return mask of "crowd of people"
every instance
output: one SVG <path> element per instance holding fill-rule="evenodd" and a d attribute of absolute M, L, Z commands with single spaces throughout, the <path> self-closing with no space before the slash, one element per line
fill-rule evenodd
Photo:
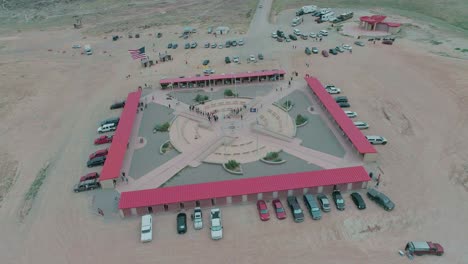
<path fill-rule="evenodd" d="M 206 116 L 209 122 L 213 121 L 217 122 L 219 118 L 218 117 L 216 114 L 217 112 L 217 110 L 215 110 L 211 112 L 203 111 L 201 110 L 197 107 L 193 105 L 189 105 L 189 110 L 192 112 L 194 112 L 203 116 Z"/>
<path fill-rule="evenodd" d="M 189 110 L 196 113 L 206 117 L 210 122 L 212 121 L 216 122 L 219 120 L 218 111 L 219 110 L 215 110 L 211 112 L 199 110 L 201 109 L 199 108 L 194 105 L 189 105 Z M 223 114 L 223 119 L 240 118 L 242 121 L 243 117 L 243 111 L 248 107 L 244 104 L 243 107 L 234 108 L 230 110 L 228 114 Z"/>

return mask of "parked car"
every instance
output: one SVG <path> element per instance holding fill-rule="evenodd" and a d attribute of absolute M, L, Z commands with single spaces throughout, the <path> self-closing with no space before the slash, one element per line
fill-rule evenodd
<path fill-rule="evenodd" d="M 301 37 L 303 40 L 307 40 L 308 38 L 308 36 L 304 34 L 302 34 Z"/>
<path fill-rule="evenodd" d="M 264 200 L 258 200 L 257 203 L 257 207 L 259 214 L 260 220 L 262 221 L 266 221 L 270 219 L 270 215 L 268 209 L 268 208 Z"/>
<path fill-rule="evenodd" d="M 366 136 L 366 138 L 371 144 L 375 145 L 379 144 L 383 145 L 387 144 L 387 139 L 381 136 Z"/>
<path fill-rule="evenodd" d="M 177 230 L 178 234 L 182 234 L 186 233 L 187 230 L 186 215 L 185 213 L 179 213 L 177 216 Z"/>
<path fill-rule="evenodd" d="M 247 59 L 251 62 L 256 62 L 256 58 L 255 55 L 250 55 L 249 59 Z"/>
<path fill-rule="evenodd" d="M 291 42 L 291 39 L 289 38 L 285 38 L 286 43 L 287 42 Z"/>
<path fill-rule="evenodd" d="M 90 160 L 97 157 L 103 156 L 107 156 L 108 152 L 108 151 L 107 147 L 106 149 L 102 149 L 95 152 L 89 155 L 89 160 Z"/>
<path fill-rule="evenodd" d="M 336 102 L 348 102 L 348 98 L 345 96 L 335 96 L 334 98 Z"/>
<path fill-rule="evenodd" d="M 334 49 L 341 53 L 342 53 L 346 50 L 345 49 L 339 46 L 338 46 Z"/>
<path fill-rule="evenodd" d="M 195 207 L 194 209 L 194 213 L 192 215 L 192 219 L 194 224 L 194 228 L 195 230 L 199 230 L 203 228 L 202 211 L 200 207 Z"/>
<path fill-rule="evenodd" d="M 208 42 L 204 44 L 205 49 L 206 48 L 210 48 L 210 43 Z"/>
<path fill-rule="evenodd" d="M 210 61 L 211 60 L 205 60 L 201 63 L 205 66 L 208 65 Z"/>
<path fill-rule="evenodd" d="M 324 194 L 318 194 L 317 197 L 317 199 L 320 205 L 323 212 L 330 212 L 330 203 L 328 197 Z"/>
<path fill-rule="evenodd" d="M 209 27 L 207 31 L 208 34 L 212 34 L 213 30 L 213 27 Z"/>
<path fill-rule="evenodd" d="M 389 40 L 384 40 L 383 39 L 382 44 L 391 45 L 393 44 L 393 41 Z"/>
<path fill-rule="evenodd" d="M 334 87 L 327 87 L 325 88 L 328 93 L 331 94 L 337 94 L 341 93 L 341 89 Z"/>
<path fill-rule="evenodd" d="M 304 202 L 310 213 L 312 217 L 312 219 L 317 220 L 321 219 L 321 213 L 316 201 L 313 195 L 311 194 L 306 194 L 303 196 Z"/>
<path fill-rule="evenodd" d="M 339 190 L 335 190 L 332 192 L 332 196 L 336 206 L 338 210 L 344 210 L 345 208 L 345 202 L 342 196 L 340 191 Z"/>
<path fill-rule="evenodd" d="M 93 179 L 85 181 L 84 181 L 74 185 L 74 189 L 73 187 L 74 192 L 79 192 L 91 190 L 95 189 L 100 188 L 100 184 L 97 179 Z"/>
<path fill-rule="evenodd" d="M 290 34 L 289 37 L 291 40 L 296 41 L 297 39 L 298 38 L 294 35 Z"/>
<path fill-rule="evenodd" d="M 349 108 L 350 106 L 351 105 L 347 102 L 338 102 L 338 105 L 342 108 Z"/>
<path fill-rule="evenodd" d="M 375 189 L 371 188 L 367 190 L 367 195 L 369 199 L 375 202 L 380 206 L 384 208 L 386 211 L 390 211 L 394 209 L 395 205 L 394 204 L 387 196 L 380 192 Z"/>
<path fill-rule="evenodd" d="M 236 40 L 232 40 L 234 41 L 231 41 L 231 46 L 235 47 L 235 46 L 239 45 L 238 44 Z"/>
<path fill-rule="evenodd" d="M 239 47 L 240 46 L 243 46 L 244 44 L 244 40 L 242 39 L 241 38 L 238 42 Z"/>
<path fill-rule="evenodd" d="M 109 143 L 111 143 L 113 138 L 113 135 L 104 135 L 99 137 L 94 140 L 94 144 L 97 145 Z"/>
<path fill-rule="evenodd" d="M 350 45 L 346 44 L 345 43 L 342 47 L 343 49 L 348 50 L 352 50 L 352 47 Z"/>
<path fill-rule="evenodd" d="M 294 196 L 289 196 L 287 199 L 288 204 L 292 212 L 294 219 L 295 222 L 299 223 L 304 221 L 304 215 L 302 209 L 301 209 L 296 197 Z"/>
<path fill-rule="evenodd" d="M 215 70 L 211 69 L 207 69 L 203 70 L 204 75 L 208 75 L 216 73 L 215 72 Z"/>
<path fill-rule="evenodd" d="M 309 55 L 312 53 L 309 47 L 307 47 L 305 48 L 305 52 L 308 56 Z"/>
<path fill-rule="evenodd" d="M 141 239 L 140 237 L 141 242 L 148 242 L 152 241 L 152 215 L 148 214 L 142 216 L 141 225 Z"/>
<path fill-rule="evenodd" d="M 190 43 L 185 43 L 184 48 L 186 49 L 190 49 Z"/>
<path fill-rule="evenodd" d="M 317 36 L 318 35 L 313 32 L 312 32 L 308 35 L 312 38 L 316 38 Z"/>
<path fill-rule="evenodd" d="M 319 33 L 320 34 L 323 36 L 328 36 L 328 31 L 326 30 L 320 30 Z"/>
<path fill-rule="evenodd" d="M 354 43 L 354 44 L 361 47 L 365 46 L 365 43 L 361 41 L 357 41 L 355 42 Z"/>
<path fill-rule="evenodd" d="M 287 218 L 287 215 L 281 202 L 279 199 L 276 199 L 272 201 L 273 208 L 275 209 L 275 213 L 277 218 L 281 220 Z"/>
<path fill-rule="evenodd" d="M 223 44 L 219 44 L 218 47 L 218 49 L 223 49 Z"/>
<path fill-rule="evenodd" d="M 240 62 L 239 57 L 240 56 L 234 56 L 233 59 L 234 64 L 235 63 L 239 63 Z"/>
<path fill-rule="evenodd" d="M 193 49 L 197 47 L 197 42 L 193 41 L 192 43 L 191 41 L 190 48 L 192 48 Z"/>
<path fill-rule="evenodd" d="M 102 157 L 97 157 L 88 161 L 87 163 L 87 167 L 92 167 L 99 166 L 103 165 L 106 159 L 106 156 L 100 156 Z"/>
<path fill-rule="evenodd" d="M 359 210 L 361 210 L 366 209 L 366 205 L 363 199 L 359 193 L 355 192 L 354 192 L 352 193 L 351 194 L 351 198 L 352 200 Z"/>
<path fill-rule="evenodd" d="M 172 49 L 177 49 L 178 45 L 177 43 L 174 43 L 172 47 Z"/>
<path fill-rule="evenodd" d="M 211 48 L 216 48 L 217 46 L 216 42 L 215 44 L 214 42 L 212 45 L 211 43 Z"/>
<path fill-rule="evenodd" d="M 356 121 L 355 123 L 354 121 L 354 124 L 357 128 L 362 129 L 368 129 L 369 127 L 369 125 L 365 122 L 360 121 Z"/>
<path fill-rule="evenodd" d="M 100 123 L 101 126 L 112 123 L 118 124 L 120 120 L 120 118 L 116 117 L 115 118 L 111 118 L 104 120 Z"/>
<path fill-rule="evenodd" d="M 85 175 L 80 177 L 80 182 L 86 181 L 89 180 L 97 179 L 99 178 L 99 174 L 96 172 L 92 172 L 90 173 L 89 173 Z"/>
<path fill-rule="evenodd" d="M 170 42 L 167 46 L 168 49 L 172 49 L 173 44 L 171 43 Z"/>
<path fill-rule="evenodd" d="M 100 126 L 97 130 L 98 133 L 103 133 L 113 131 L 115 131 L 117 127 L 117 124 L 113 123 L 109 123 L 111 124 L 106 124 L 102 126 Z"/>
<path fill-rule="evenodd" d="M 226 41 L 225 46 L 226 48 L 230 48 L 231 44 L 231 41 L 227 40 L 229 41 Z"/>
<path fill-rule="evenodd" d="M 293 31 L 294 35 L 300 36 L 301 35 L 301 31 L 299 29 L 295 28 Z"/>
<path fill-rule="evenodd" d="M 334 49 L 329 49 L 329 53 L 334 54 L 332 55 L 336 55 L 339 53 Z"/>
<path fill-rule="evenodd" d="M 227 64 L 231 63 L 230 57 L 226 56 L 225 59 L 225 63 Z"/>
<path fill-rule="evenodd" d="M 125 105 L 125 101 L 119 101 L 121 102 L 116 102 L 111 105 L 110 108 L 111 110 L 116 109 L 123 108 Z"/>
<path fill-rule="evenodd" d="M 350 118 L 354 118 L 357 117 L 357 113 L 352 111 L 344 111 L 346 115 Z"/>
<path fill-rule="evenodd" d="M 414 242 L 408 242 L 405 248 L 405 251 L 407 251 L 412 254 L 419 256 L 424 255 L 433 255 L 442 256 L 444 253 L 444 249 L 439 243 L 427 242 L 416 242 L 412 241 Z"/>
<path fill-rule="evenodd" d="M 81 47 L 81 45 L 79 44 L 75 44 L 71 47 L 74 49 L 80 49 Z"/>
<path fill-rule="evenodd" d="M 312 53 L 317 54 L 318 54 L 319 51 L 317 47 L 312 47 Z"/>
<path fill-rule="evenodd" d="M 217 240 L 222 239 L 223 235 L 223 228 L 221 220 L 221 213 L 219 208 L 213 208 L 212 210 L 211 208 L 211 213 L 210 217 L 211 221 L 211 228 L 210 226 L 211 233 L 211 237 L 213 240 Z"/>
<path fill-rule="evenodd" d="M 329 55 L 329 54 L 326 50 L 322 50 L 322 54 L 324 57 L 328 57 Z"/>
<path fill-rule="evenodd" d="M 258 54 L 258 59 L 261 60 L 265 59 L 264 58 L 263 54 L 261 53 Z"/>
<path fill-rule="evenodd" d="M 272 32 L 271 36 L 273 37 L 271 38 L 277 38 L 278 37 L 277 32 Z"/>

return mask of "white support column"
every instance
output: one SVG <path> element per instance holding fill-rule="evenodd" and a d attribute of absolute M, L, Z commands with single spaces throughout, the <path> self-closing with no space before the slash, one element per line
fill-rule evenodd
<path fill-rule="evenodd" d="M 263 198 L 263 193 L 258 193 L 257 196 L 257 200 L 262 200 Z"/>
<path fill-rule="evenodd" d="M 226 203 L 228 204 L 232 204 L 232 197 L 230 196 L 228 197 L 226 197 Z"/>
<path fill-rule="evenodd" d="M 293 194 L 293 190 L 288 190 L 288 196 L 292 196 Z"/>
<path fill-rule="evenodd" d="M 242 202 L 247 202 L 248 198 L 247 200 L 247 195 L 242 195 Z"/>
<path fill-rule="evenodd" d="M 319 186 L 318 189 L 318 193 L 322 193 L 323 191 L 323 186 Z"/>
<path fill-rule="evenodd" d="M 122 209 L 119 209 L 119 213 L 122 219 L 123 218 L 125 217 Z"/>
<path fill-rule="evenodd" d="M 303 194 L 306 194 L 309 190 L 309 188 L 304 188 L 303 190 Z"/>
<path fill-rule="evenodd" d="M 131 215 L 137 215 L 137 213 L 136 208 L 131 208 Z"/>
<path fill-rule="evenodd" d="M 366 182 L 362 182 L 362 187 L 363 189 L 367 188 L 368 184 L 367 180 Z"/>
<path fill-rule="evenodd" d="M 348 191 L 352 189 L 353 183 L 348 183 L 347 185 L 347 189 Z"/>
<path fill-rule="evenodd" d="M 272 195 L 274 199 L 278 198 L 278 192 L 276 191 L 275 192 L 274 191 Z"/>

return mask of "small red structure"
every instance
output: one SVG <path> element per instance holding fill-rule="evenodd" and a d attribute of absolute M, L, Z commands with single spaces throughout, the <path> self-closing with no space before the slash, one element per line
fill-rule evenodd
<path fill-rule="evenodd" d="M 400 23 L 392 22 L 385 22 L 386 16 L 380 15 L 375 15 L 371 16 L 364 16 L 360 17 L 360 23 L 359 27 L 365 30 L 374 31 L 383 31 L 388 32 L 393 34 L 394 33 L 398 32 L 401 25 Z"/>

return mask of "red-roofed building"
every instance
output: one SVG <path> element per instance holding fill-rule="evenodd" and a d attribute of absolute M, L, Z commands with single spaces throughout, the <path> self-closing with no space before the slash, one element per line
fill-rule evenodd
<path fill-rule="evenodd" d="M 334 98 L 328 93 L 319 80 L 313 77 L 304 77 L 309 87 L 324 109 L 331 117 L 334 121 L 334 122 L 347 138 L 363 159 L 365 161 L 373 161 L 377 160 L 377 152 L 373 146 L 369 142 L 358 128 L 354 124 L 351 120 L 345 113 L 341 107 L 336 103 Z"/>
<path fill-rule="evenodd" d="M 277 198 L 285 198 L 291 195 L 300 196 L 306 193 L 329 193 L 335 188 L 344 191 L 366 188 L 370 178 L 363 166 L 303 172 L 251 178 L 221 181 L 151 189 L 126 192 L 122 192 L 119 202 L 119 209 L 122 217 L 169 211 L 174 211 L 193 208 L 197 206 L 207 207 L 224 205 L 245 202 L 254 202 L 260 199 L 269 200 Z"/>
<path fill-rule="evenodd" d="M 393 34 L 398 32 L 401 25 L 400 23 L 392 22 L 388 22 L 384 21 L 386 18 L 386 16 L 380 15 L 374 15 L 372 16 L 364 16 L 360 17 L 360 23 L 359 27 L 366 30 L 373 31 L 381 31 L 388 32 Z"/>
<path fill-rule="evenodd" d="M 137 112 L 137 109 L 141 95 L 141 88 L 137 91 L 129 93 L 125 102 L 125 105 L 123 110 L 115 133 L 105 162 L 99 179 L 102 187 L 105 188 L 114 188 L 113 180 L 119 178 L 122 166 L 127 149 L 128 144 Z"/>
<path fill-rule="evenodd" d="M 231 85 L 235 83 L 246 83 L 268 81 L 284 80 L 285 70 L 263 70 L 261 71 L 255 71 L 240 73 L 218 74 L 209 75 L 201 76 L 194 76 L 174 78 L 166 78 L 160 80 L 160 84 L 163 89 L 172 87 L 175 88 L 193 88 L 210 86 L 227 85 Z"/>

